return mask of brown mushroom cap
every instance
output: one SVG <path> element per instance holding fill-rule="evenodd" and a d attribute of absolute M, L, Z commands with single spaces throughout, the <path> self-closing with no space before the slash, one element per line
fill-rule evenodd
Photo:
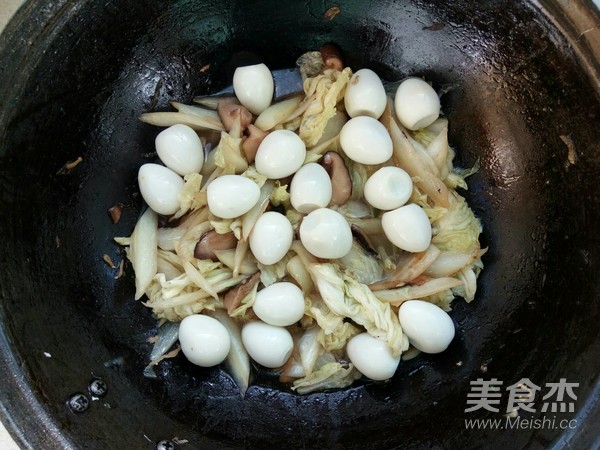
<path fill-rule="evenodd" d="M 260 280 L 261 271 L 257 271 L 257 272 L 241 281 L 239 284 L 233 287 L 226 292 L 223 299 L 224 306 L 226 307 L 228 313 L 232 312 L 240 305 L 242 300 L 251 292 L 254 287 Z"/>
<path fill-rule="evenodd" d="M 245 130 L 252 122 L 252 115 L 248 109 L 241 105 L 239 103 L 235 97 L 223 97 L 218 99 L 217 108 L 217 112 L 222 123 L 226 131 L 229 132 L 236 125 L 236 121 L 239 120 L 241 131 Z"/>
<path fill-rule="evenodd" d="M 327 68 L 336 70 L 341 71 L 344 69 L 344 65 L 342 57 L 340 52 L 336 46 L 332 44 L 327 44 L 320 48 L 321 55 L 324 63 Z"/>
<path fill-rule="evenodd" d="M 267 136 L 268 132 L 264 131 L 252 124 L 247 127 L 248 135 L 244 140 L 242 144 L 242 150 L 249 164 L 254 162 L 257 151 L 260 144 L 266 136 Z"/>
<path fill-rule="evenodd" d="M 233 232 L 222 234 L 217 233 L 215 230 L 210 230 L 202 235 L 195 247 L 194 252 L 194 257 L 197 259 L 210 259 L 214 261 L 219 261 L 214 251 L 218 250 L 227 250 L 235 248 L 238 242 Z"/>
<path fill-rule="evenodd" d="M 342 157 L 337 152 L 329 151 L 324 154 L 321 163 L 331 178 L 332 186 L 332 196 L 329 206 L 342 205 L 348 201 L 352 194 L 352 179 Z"/>

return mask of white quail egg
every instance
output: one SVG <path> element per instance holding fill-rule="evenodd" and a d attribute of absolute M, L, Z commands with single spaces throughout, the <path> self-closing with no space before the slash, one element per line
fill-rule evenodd
<path fill-rule="evenodd" d="M 439 117 L 441 107 L 439 97 L 433 88 L 426 82 L 418 78 L 406 78 L 398 87 L 395 97 L 395 113 L 402 125 L 411 130 L 421 129 L 430 125 Z"/>
<path fill-rule="evenodd" d="M 320 164 L 314 163 L 309 163 L 300 168 L 293 177 L 290 187 L 290 198 L 292 206 L 299 212 L 305 214 L 309 213 L 318 208 L 325 207 L 331 202 L 332 192 L 332 185 L 331 180 L 327 172 Z"/>
<path fill-rule="evenodd" d="M 176 124 L 164 130 L 158 134 L 155 140 L 155 145 L 157 153 L 161 161 L 169 168 L 178 174 L 182 176 L 192 173 L 199 173 L 202 168 L 204 160 L 204 153 L 202 144 L 196 132 L 188 126 L 183 124 Z"/>
<path fill-rule="evenodd" d="M 243 326 L 241 334 L 243 344 L 250 357 L 259 364 L 268 368 L 276 368 L 282 366 L 289 358 L 293 350 L 293 340 L 288 330 L 282 327 L 270 325 L 261 321 L 252 321 Z"/>
<path fill-rule="evenodd" d="M 278 326 L 288 326 L 297 322 L 303 317 L 305 308 L 304 296 L 301 290 L 295 284 L 288 282 L 276 282 L 258 292 L 252 308 L 255 314 L 262 320 L 268 324 Z"/>
<path fill-rule="evenodd" d="M 207 201 L 210 212 L 216 216 L 225 219 L 235 218 L 242 215 L 251 209 L 258 202 L 260 195 L 260 187 L 250 179 L 239 175 L 225 175 L 217 178 L 210 183 L 207 188 Z"/>
<path fill-rule="evenodd" d="M 392 351 L 385 341 L 376 338 L 365 332 L 352 337 L 348 343 L 346 348 L 349 359 L 359 372 L 375 381 L 387 380 L 393 376 L 400 362 L 400 357 L 392 357 Z"/>
<path fill-rule="evenodd" d="M 320 208 L 312 212 L 303 218 L 300 227 L 300 238 L 302 243 L 308 252 L 319 258 L 334 259 L 343 257 L 350 251 L 352 244 L 352 232 L 345 218 L 337 212 L 327 208 Z"/>
<path fill-rule="evenodd" d="M 283 258 L 289 250 L 292 244 L 293 238 L 293 229 L 291 224 L 287 218 L 279 212 L 270 211 L 262 214 L 252 229 L 249 239 L 249 245 L 253 255 L 259 262 L 265 265 L 275 264 Z"/>
<path fill-rule="evenodd" d="M 387 104 L 387 96 L 382 81 L 376 73 L 369 69 L 361 69 L 353 74 L 347 86 L 344 96 L 345 110 L 351 118 L 359 116 L 368 116 L 377 119 L 382 115 Z"/>
<path fill-rule="evenodd" d="M 351 119 L 344 125 L 340 133 L 340 144 L 345 154 L 351 159 L 359 163 L 372 165 L 384 163 L 392 157 L 393 150 L 393 146 L 391 138 L 384 125 L 374 118 L 366 116 L 360 116 Z"/>
<path fill-rule="evenodd" d="M 391 166 L 387 166 L 380 169 L 371 175 L 365 184 L 364 189 L 364 194 L 365 198 L 370 205 L 381 210 L 390 210 L 398 208 L 404 205 L 410 197 L 413 189 L 411 177 L 402 168 Z"/>
<path fill-rule="evenodd" d="M 240 103 L 255 115 L 262 113 L 271 103 L 274 90 L 274 82 L 271 72 L 266 65 L 261 63 L 261 64 L 239 67 L 234 71 L 233 84 L 234 92 Z"/>
<path fill-rule="evenodd" d="M 295 173 L 303 164 L 306 154 L 306 148 L 304 143 L 296 133 L 288 130 L 277 130 L 270 133 L 263 139 L 258 148 L 255 159 L 256 170 L 261 174 L 271 179 L 278 179 L 286 177 Z"/>
<path fill-rule="evenodd" d="M 141 166 L 138 172 L 138 182 L 141 195 L 150 208 L 158 214 L 167 215 L 174 214 L 179 208 L 179 201 L 178 197 L 184 185 L 183 179 L 177 174 L 170 169 L 161 165 L 148 163 Z"/>
<path fill-rule="evenodd" d="M 211 317 L 200 314 L 194 314 L 184 318 L 181 322 L 179 329 L 179 339 L 182 351 L 188 360 L 194 364 L 203 367 L 211 367 L 219 364 L 224 361 L 228 354 L 230 349 L 231 341 L 228 331 L 219 321 Z"/>
<path fill-rule="evenodd" d="M 386 212 L 382 216 L 382 225 L 384 233 L 389 240 L 396 246 L 406 251 L 413 252 L 420 252 L 424 251 L 429 247 L 432 237 L 432 229 L 428 217 L 422 208 L 415 204 L 409 204 L 394 210 Z"/>
<path fill-rule="evenodd" d="M 439 353 L 444 351 L 449 345 L 453 339 L 455 334 L 455 329 L 453 321 L 445 311 L 436 305 L 425 301 L 417 300 L 410 300 L 401 304 L 399 311 L 399 318 L 402 329 L 409 339 L 410 343 L 415 347 L 425 353 Z"/>

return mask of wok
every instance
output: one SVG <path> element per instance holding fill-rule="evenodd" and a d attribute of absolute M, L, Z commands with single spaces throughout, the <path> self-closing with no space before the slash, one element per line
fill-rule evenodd
<path fill-rule="evenodd" d="M 156 441 L 176 437 L 190 441 L 186 448 L 514 448 L 589 448 L 599 445 L 599 388 L 600 207 L 600 45 L 598 12 L 589 1 L 339 1 L 161 1 L 28 1 L 0 37 L 0 181 L 0 374 L 0 413 L 23 448 L 153 449 Z M 383 385 L 360 381 L 349 389 L 298 396 L 268 376 L 258 376 L 244 399 L 222 370 L 197 368 L 180 357 L 160 364 L 158 381 L 142 377 L 156 323 L 142 303 L 135 301 L 131 267 L 120 280 L 101 258 L 106 253 L 117 263 L 124 255 L 111 239 L 131 232 L 142 206 L 135 179 L 138 166 L 155 159 L 153 141 L 159 129 L 137 121 L 141 112 L 169 109 L 168 100 L 191 102 L 192 97 L 228 86 L 236 53 L 252 52 L 273 68 L 293 67 L 296 56 L 330 41 L 338 44 L 352 68 L 369 67 L 390 81 L 414 74 L 432 81 L 436 89 L 449 88 L 441 104 L 450 121 L 450 143 L 458 148 L 458 165 L 482 164 L 465 195 L 483 224 L 482 244 L 489 247 L 475 302 L 455 301 L 452 315 L 458 334 L 447 352 L 402 362 L 392 381 Z M 505 387 L 527 377 L 539 386 L 564 378 L 579 384 L 575 406 L 576 429 L 466 430 L 464 420 L 470 417 L 502 417 L 501 413 L 464 413 L 470 382 L 478 378 L 503 380 Z M 75 392 L 85 392 L 91 377 L 103 377 L 109 394 L 78 416 L 65 406 L 65 400 Z M 121 221 L 114 226 L 105 211 L 119 201 L 125 205 Z M 81 156 L 84 160 L 69 173 L 60 173 L 64 164 Z M 342 12 L 330 21 L 323 13 L 336 4 Z"/>

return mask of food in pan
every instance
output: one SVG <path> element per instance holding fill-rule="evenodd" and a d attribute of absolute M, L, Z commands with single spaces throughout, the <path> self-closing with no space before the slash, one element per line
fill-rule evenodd
<path fill-rule="evenodd" d="M 125 247 L 135 273 L 136 294 L 162 324 L 147 376 L 178 338 L 183 355 L 194 364 L 205 368 L 224 363 L 243 394 L 250 384 L 251 362 L 273 370 L 299 394 L 348 386 L 362 376 L 381 382 L 393 376 L 403 356 L 444 351 L 455 336 L 454 324 L 448 312 L 455 296 L 472 302 L 485 250 L 480 247 L 481 224 L 457 189 L 467 189 L 465 178 L 477 170 L 453 167 L 454 151 L 448 144 L 448 120 L 441 116 L 439 96 L 428 82 L 415 76 L 386 87 L 375 72 L 364 68 L 354 72 L 343 64 L 338 54 L 327 47 L 321 52 L 309 52 L 297 59 L 305 92 L 273 103 L 274 82 L 270 69 L 263 64 L 237 68 L 233 80 L 234 96 L 197 98 L 200 107 L 173 103 L 178 112 L 145 113 L 140 119 L 151 124 L 168 127 L 156 136 L 157 163 L 143 164 L 138 173 L 139 188 L 148 208 L 141 216 L 130 238 L 116 238 Z"/>

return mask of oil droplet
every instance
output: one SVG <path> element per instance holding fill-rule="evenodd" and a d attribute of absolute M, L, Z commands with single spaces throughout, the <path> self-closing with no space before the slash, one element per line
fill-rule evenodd
<path fill-rule="evenodd" d="M 90 404 L 89 399 L 85 395 L 80 393 L 76 393 L 70 397 L 67 401 L 67 405 L 73 412 L 78 413 L 83 413 L 88 409 Z"/>
<path fill-rule="evenodd" d="M 169 440 L 162 440 L 158 442 L 156 446 L 156 450 L 173 450 L 175 449 L 175 445 L 173 441 Z"/>
<path fill-rule="evenodd" d="M 90 381 L 88 388 L 89 393 L 94 397 L 101 398 L 107 395 L 108 389 L 106 382 L 100 378 L 95 378 Z"/>

